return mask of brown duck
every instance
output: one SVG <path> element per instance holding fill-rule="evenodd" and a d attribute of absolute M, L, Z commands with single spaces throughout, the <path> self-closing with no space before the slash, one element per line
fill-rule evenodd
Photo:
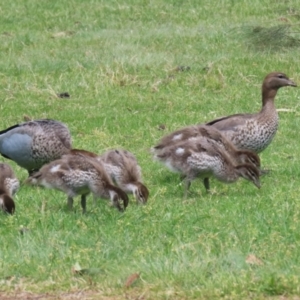
<path fill-rule="evenodd" d="M 142 182 L 142 174 L 141 169 L 135 156 L 130 152 L 126 150 L 122 149 L 118 149 L 110 150 L 101 155 L 86 150 L 80 149 L 73 149 L 69 151 L 71 155 L 82 155 L 94 158 L 102 163 L 105 170 L 110 177 L 116 185 L 128 194 L 133 194 L 136 199 L 137 203 L 145 204 L 147 201 L 149 196 L 149 192 L 146 186 Z"/>
<path fill-rule="evenodd" d="M 106 171 L 117 185 L 119 187 L 127 193 L 129 194 L 133 194 L 137 202 L 137 203 L 144 204 L 147 202 L 149 194 L 147 187 L 143 184 L 142 179 L 142 175 L 141 168 L 138 163 L 136 157 L 130 152 L 126 150 L 122 149 L 114 149 L 106 152 L 102 155 L 100 157 Z"/>
<path fill-rule="evenodd" d="M 188 126 L 175 131 L 163 137 L 156 146 L 154 146 L 151 150 L 154 155 L 158 155 L 163 152 L 166 148 L 176 144 L 181 143 L 185 141 L 190 141 L 194 140 L 196 144 L 200 137 L 206 138 L 209 143 L 215 144 L 220 147 L 229 155 L 231 159 L 236 165 L 241 164 L 247 163 L 251 164 L 260 170 L 260 159 L 258 155 L 254 152 L 249 150 L 240 150 L 235 147 L 232 142 L 227 139 L 219 130 L 211 126 L 203 125 L 191 125 L 193 126 Z M 209 190 L 209 179 L 204 177 L 204 183 L 207 190 Z"/>
<path fill-rule="evenodd" d="M 90 193 L 94 194 L 94 199 L 99 198 L 110 199 L 112 203 L 118 210 L 122 211 L 128 206 L 128 197 L 126 193 L 119 188 L 113 185 L 112 181 L 107 174 L 101 162 L 90 156 L 79 154 L 75 155 L 71 154 L 61 156 L 63 157 L 43 166 L 40 170 L 29 177 L 26 182 L 33 185 L 37 185 L 62 191 L 68 196 L 68 205 L 71 210 L 73 206 L 73 198 L 78 195 L 81 195 L 81 205 L 84 214 L 86 211 L 86 196 Z M 123 207 L 121 207 L 120 200 L 123 200 Z"/>
<path fill-rule="evenodd" d="M 184 196 L 186 197 L 189 188 L 192 181 L 197 178 L 203 178 L 206 189 L 208 188 L 205 181 L 208 177 L 214 177 L 219 180 L 226 183 L 231 183 L 237 181 L 240 176 L 250 181 L 258 187 L 260 187 L 259 176 L 259 170 L 254 166 L 248 163 L 244 164 L 235 164 L 227 153 L 219 145 L 204 137 L 199 137 L 188 140 L 185 140 L 171 145 L 162 149 L 160 152 L 155 154 L 154 158 L 158 161 L 162 163 L 173 172 L 177 172 L 181 174 L 186 184 Z"/>
<path fill-rule="evenodd" d="M 26 169 L 31 175 L 45 164 L 61 157 L 62 155 L 67 153 L 71 147 L 71 135 L 67 126 L 59 121 L 48 119 L 42 119 L 38 120 L 30 121 L 14 125 L 4 130 L 0 131 L 0 154 L 4 157 L 14 161 L 21 167 Z"/>
<path fill-rule="evenodd" d="M 171 145 L 187 140 L 196 139 L 200 137 L 205 137 L 213 143 L 217 144 L 227 152 L 230 156 L 237 164 L 244 163 L 249 163 L 254 165 L 255 167 L 260 168 L 260 158 L 255 152 L 247 150 L 241 150 L 237 149 L 233 143 L 225 137 L 223 133 L 217 129 L 211 126 L 203 125 L 193 125 L 184 127 L 164 136 L 159 142 L 158 144 L 151 149 L 152 153 L 156 154 L 161 152 L 165 148 Z"/>
<path fill-rule="evenodd" d="M 277 131 L 279 119 L 274 102 L 278 89 L 285 86 L 290 86 L 294 87 L 298 86 L 283 73 L 279 72 L 272 72 L 265 77 L 262 86 L 262 107 L 260 112 L 252 114 L 236 114 L 214 120 L 207 123 L 207 125 L 213 126 L 221 131 L 229 139 L 234 143 L 237 148 L 251 150 L 259 153 L 266 149 L 273 139 Z"/>
<path fill-rule="evenodd" d="M 8 164 L 4 163 L 0 163 L 0 209 L 1 209 L 5 212 L 12 214 L 15 212 L 15 204 L 13 198 L 12 198 L 19 188 L 19 181 L 16 177 L 12 169 Z"/>

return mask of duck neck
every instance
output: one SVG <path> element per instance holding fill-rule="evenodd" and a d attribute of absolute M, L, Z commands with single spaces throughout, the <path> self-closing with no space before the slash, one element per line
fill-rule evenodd
<path fill-rule="evenodd" d="M 272 103 L 274 106 L 274 102 L 278 89 L 263 89 L 262 94 L 262 107 L 266 106 L 267 104 Z"/>
<path fill-rule="evenodd" d="M 278 89 L 263 89 L 262 96 L 262 106 L 261 113 L 265 112 L 269 112 L 273 110 L 276 110 L 275 106 L 275 102 L 274 102 L 276 94 L 277 94 Z"/>
<path fill-rule="evenodd" d="M 132 183 L 123 184 L 123 186 L 122 187 L 125 192 L 135 194 L 138 188 L 137 189 L 137 185 L 136 182 L 130 182 Z"/>

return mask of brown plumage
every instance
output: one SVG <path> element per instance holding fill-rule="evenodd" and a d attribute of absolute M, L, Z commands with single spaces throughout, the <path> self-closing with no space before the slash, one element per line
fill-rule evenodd
<path fill-rule="evenodd" d="M 4 211 L 12 215 L 15 211 L 15 204 L 13 199 L 13 195 L 16 193 L 19 188 L 19 182 L 14 173 L 12 169 L 9 165 L 4 163 L 0 163 L 0 208 Z"/>
<path fill-rule="evenodd" d="M 0 132 L 0 152 L 3 157 L 13 160 L 20 166 L 26 169 L 30 174 L 39 169 L 44 164 L 59 158 L 68 152 L 71 147 L 71 137 L 70 132 L 66 125 L 58 121 L 47 119 L 30 121 L 12 126 Z"/>
<path fill-rule="evenodd" d="M 276 133 L 279 119 L 274 102 L 278 89 L 285 86 L 290 86 L 294 87 L 298 86 L 283 73 L 279 72 L 272 72 L 265 77 L 262 86 L 262 107 L 260 112 L 252 114 L 237 114 L 224 117 L 208 122 L 207 125 L 213 126 L 222 132 L 228 139 L 232 141 L 237 148 L 242 149 L 246 149 L 254 151 L 258 153 L 264 150 L 272 141 Z"/>
<path fill-rule="evenodd" d="M 86 210 L 86 197 L 90 192 L 94 194 L 94 199 L 99 197 L 111 200 L 113 205 L 119 210 L 121 211 L 127 207 L 128 203 L 128 197 L 124 191 L 114 185 L 103 167 L 102 163 L 93 158 L 79 154 L 76 155 L 68 154 L 61 158 L 43 166 L 39 171 L 28 178 L 27 183 L 39 185 L 49 188 L 60 190 L 67 194 L 68 198 L 68 205 L 70 209 L 73 207 L 73 197 L 81 194 L 81 204 L 84 213 Z M 123 200 L 123 208 L 122 208 L 118 200 Z"/>
<path fill-rule="evenodd" d="M 240 150 L 235 147 L 219 130 L 211 126 L 201 125 L 196 125 L 192 126 L 188 126 L 181 129 L 175 131 L 165 136 L 161 139 L 157 145 L 152 148 L 152 153 L 157 154 L 161 153 L 165 148 L 178 143 L 189 140 L 191 141 L 193 140 L 197 141 L 198 138 L 203 137 L 207 139 L 210 143 L 214 143 L 223 149 L 228 154 L 235 164 L 239 164 L 248 163 L 254 166 L 259 169 L 260 167 L 260 158 L 255 152 L 247 150 Z M 209 180 L 207 177 L 204 181 L 207 189 L 209 189 Z"/>
<path fill-rule="evenodd" d="M 224 149 L 232 158 L 237 164 L 244 163 L 249 163 L 254 165 L 255 167 L 260 168 L 260 159 L 258 155 L 252 151 L 246 150 L 240 150 L 235 147 L 232 142 L 231 142 L 223 135 L 221 131 L 211 126 L 203 125 L 191 125 L 193 126 L 188 126 L 175 131 L 165 136 L 161 139 L 157 145 L 152 148 L 152 153 L 159 153 L 162 149 L 171 145 L 182 141 L 200 137 L 205 137 L 213 142 L 214 142 Z"/>
<path fill-rule="evenodd" d="M 200 137 L 190 140 L 185 140 L 171 145 L 162 149 L 159 153 L 155 154 L 154 158 L 162 163 L 172 171 L 180 173 L 186 181 L 185 195 L 186 197 L 191 181 L 198 177 L 203 178 L 206 189 L 210 188 L 205 181 L 205 179 L 213 176 L 214 177 L 222 182 L 229 183 L 235 182 L 240 176 L 250 181 L 258 187 L 260 187 L 259 176 L 259 170 L 253 165 L 246 163 L 237 165 L 233 163 L 229 155 L 217 144 L 205 137 Z"/>
<path fill-rule="evenodd" d="M 107 172 L 116 184 L 123 190 L 127 193 L 132 193 L 138 203 L 144 204 L 148 201 L 149 192 L 146 186 L 142 183 L 142 179 L 141 168 L 138 163 L 136 158 L 133 154 L 128 151 L 121 149 L 117 149 L 108 151 L 99 157 L 104 162 L 104 166 Z"/>
<path fill-rule="evenodd" d="M 68 154 L 75 155 L 80 155 L 78 156 L 82 155 L 97 159 L 99 156 L 98 154 L 82 149 L 74 149 L 76 148 L 72 149 L 68 152 Z"/>
<path fill-rule="evenodd" d="M 84 155 L 95 158 L 103 163 L 103 165 L 107 173 L 117 186 L 127 193 L 133 194 L 137 202 L 143 204 L 147 202 L 149 196 L 149 192 L 146 186 L 143 184 L 142 179 L 141 168 L 138 163 L 136 157 L 130 152 L 126 150 L 120 149 L 110 150 L 101 155 L 99 155 L 89 151 L 81 149 L 72 149 L 69 154 L 76 155 Z"/>

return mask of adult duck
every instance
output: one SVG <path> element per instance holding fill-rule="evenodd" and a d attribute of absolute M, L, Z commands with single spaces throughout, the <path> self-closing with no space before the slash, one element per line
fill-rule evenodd
<path fill-rule="evenodd" d="M 45 164 L 59 158 L 64 154 L 68 153 L 71 148 L 71 135 L 67 126 L 59 121 L 48 119 L 41 119 L 39 120 L 30 121 L 14 125 L 4 130 L 0 131 L 0 154 L 4 157 L 14 161 L 21 167 L 26 169 L 30 174 L 40 169 Z"/>
<path fill-rule="evenodd" d="M 296 83 L 289 79 L 286 74 L 279 72 L 272 72 L 265 77 L 262 86 L 262 108 L 258 113 L 250 114 L 236 114 L 216 119 L 205 124 L 213 126 L 222 132 L 228 139 L 232 141 L 237 148 L 251 150 L 257 153 L 259 153 L 266 149 L 273 139 L 276 133 L 278 127 L 279 119 L 275 104 L 275 99 L 278 89 L 287 86 L 297 87 Z"/>

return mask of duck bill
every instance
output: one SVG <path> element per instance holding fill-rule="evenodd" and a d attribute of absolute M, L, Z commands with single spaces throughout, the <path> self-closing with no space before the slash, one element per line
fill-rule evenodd
<path fill-rule="evenodd" d="M 257 188 L 260 189 L 261 187 L 260 181 L 255 181 L 254 183 Z"/>
<path fill-rule="evenodd" d="M 297 87 L 297 84 L 291 80 L 289 80 L 288 85 L 293 87 Z"/>

